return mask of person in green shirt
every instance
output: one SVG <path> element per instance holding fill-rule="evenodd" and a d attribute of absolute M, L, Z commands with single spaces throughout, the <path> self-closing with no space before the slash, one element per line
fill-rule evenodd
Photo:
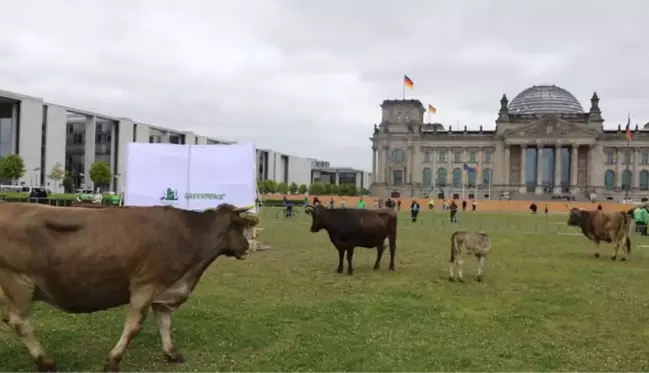
<path fill-rule="evenodd" d="M 647 236 L 647 225 L 649 222 L 649 214 L 645 208 L 638 207 L 634 209 L 633 214 L 637 229 L 643 236 Z"/>
<path fill-rule="evenodd" d="M 429 199 L 428 205 L 429 209 L 430 210 L 434 209 L 435 202 L 433 198 Z"/>
<path fill-rule="evenodd" d="M 363 199 L 362 198 L 357 202 L 357 206 L 355 207 L 363 209 L 367 206 L 366 205 Z"/>

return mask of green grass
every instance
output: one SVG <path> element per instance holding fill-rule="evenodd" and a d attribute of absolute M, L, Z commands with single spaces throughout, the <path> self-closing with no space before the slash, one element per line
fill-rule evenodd
<path fill-rule="evenodd" d="M 558 371 L 645 371 L 649 369 L 647 338 L 649 334 L 649 254 L 640 245 L 649 245 L 649 239 L 633 235 L 634 247 L 630 262 L 610 261 L 611 245 L 603 245 L 601 258 L 594 259 L 592 245 L 582 236 L 556 234 L 576 232 L 565 226 L 566 215 L 491 214 L 466 212 L 459 216 L 462 227 L 483 229 L 492 235 L 493 253 L 487 260 L 485 282 L 474 283 L 476 263 L 465 259 L 465 283 L 448 283 L 449 236 L 457 226 L 448 224 L 446 214 L 424 212 L 421 222 L 409 223 L 404 214 L 400 217 L 396 273 L 387 271 L 388 258 L 384 256 L 381 270 L 371 271 L 376 251 L 358 248 L 355 257 L 355 274 L 351 277 L 334 273 L 338 257 L 325 232 L 311 234 L 304 213 L 295 221 L 275 220 L 275 210 L 265 210 L 260 238 L 273 249 L 254 253 L 246 262 L 220 258 L 205 274 L 189 301 L 174 316 L 174 339 L 188 362 L 180 365 L 166 365 L 152 316 L 141 333 L 129 346 L 121 368 L 126 371 Z M 100 370 L 122 330 L 123 308 L 89 315 L 68 315 L 41 303 L 35 307 L 35 326 L 39 337 L 63 371 Z M 0 369 L 10 371 L 29 371 L 33 368 L 26 350 L 4 325 L 0 334 Z"/>

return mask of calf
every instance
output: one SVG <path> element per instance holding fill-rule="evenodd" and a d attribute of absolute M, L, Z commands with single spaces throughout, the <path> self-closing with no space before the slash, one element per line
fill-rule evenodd
<path fill-rule="evenodd" d="M 390 259 L 389 270 L 394 271 L 395 266 L 397 215 L 393 209 L 379 209 L 375 210 L 340 208 L 328 209 L 324 207 L 308 205 L 305 210 L 312 218 L 311 232 L 318 232 L 324 228 L 327 232 L 331 241 L 338 251 L 339 256 L 338 273 L 343 273 L 343 260 L 346 252 L 348 267 L 347 275 L 353 275 L 352 263 L 354 250 L 357 246 L 377 249 L 377 256 L 373 269 L 378 271 L 384 248 L 384 240 L 388 239 L 390 251 Z"/>
<path fill-rule="evenodd" d="M 601 241 L 615 244 L 615 252 L 610 260 L 616 260 L 621 244 L 624 243 L 625 249 L 622 254 L 622 261 L 626 260 L 631 251 L 631 242 L 629 236 L 629 232 L 632 227 L 632 219 L 628 211 L 606 212 L 602 210 L 587 211 L 574 208 L 569 210 L 569 218 L 567 224 L 571 226 L 579 227 L 584 235 L 589 239 L 595 243 L 595 257 L 600 257 L 600 252 L 599 245 Z"/>
<path fill-rule="evenodd" d="M 490 240 L 487 234 L 483 232 L 456 231 L 451 237 L 450 260 L 449 281 L 455 281 L 454 269 L 457 269 L 458 277 L 459 281 L 463 282 L 462 271 L 461 267 L 463 263 L 461 256 L 464 255 L 473 256 L 477 257 L 478 265 L 476 281 L 482 281 L 484 264 L 485 264 L 486 257 L 491 250 L 491 245 Z"/>

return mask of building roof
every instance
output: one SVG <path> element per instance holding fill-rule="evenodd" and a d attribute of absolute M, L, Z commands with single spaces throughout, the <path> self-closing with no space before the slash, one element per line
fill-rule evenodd
<path fill-rule="evenodd" d="M 509 112 L 513 114 L 578 114 L 585 113 L 581 104 L 569 91 L 555 85 L 538 85 L 526 89 L 519 93 L 508 105 Z"/>

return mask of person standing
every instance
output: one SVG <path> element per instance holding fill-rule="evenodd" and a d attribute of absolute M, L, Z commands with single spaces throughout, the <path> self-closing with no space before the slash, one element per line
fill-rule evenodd
<path fill-rule="evenodd" d="M 413 199 L 410 209 L 411 209 L 411 214 L 412 222 L 416 222 L 420 210 L 420 206 L 418 202 L 418 201 Z"/>
<path fill-rule="evenodd" d="M 366 205 L 363 199 L 362 198 L 357 202 L 357 206 L 356 207 L 360 209 L 365 209 Z"/>
<path fill-rule="evenodd" d="M 450 206 L 449 205 L 450 213 L 450 222 L 453 223 L 457 223 L 457 219 L 456 216 L 458 208 L 458 206 L 454 199 L 453 201 L 452 199 Z"/>

